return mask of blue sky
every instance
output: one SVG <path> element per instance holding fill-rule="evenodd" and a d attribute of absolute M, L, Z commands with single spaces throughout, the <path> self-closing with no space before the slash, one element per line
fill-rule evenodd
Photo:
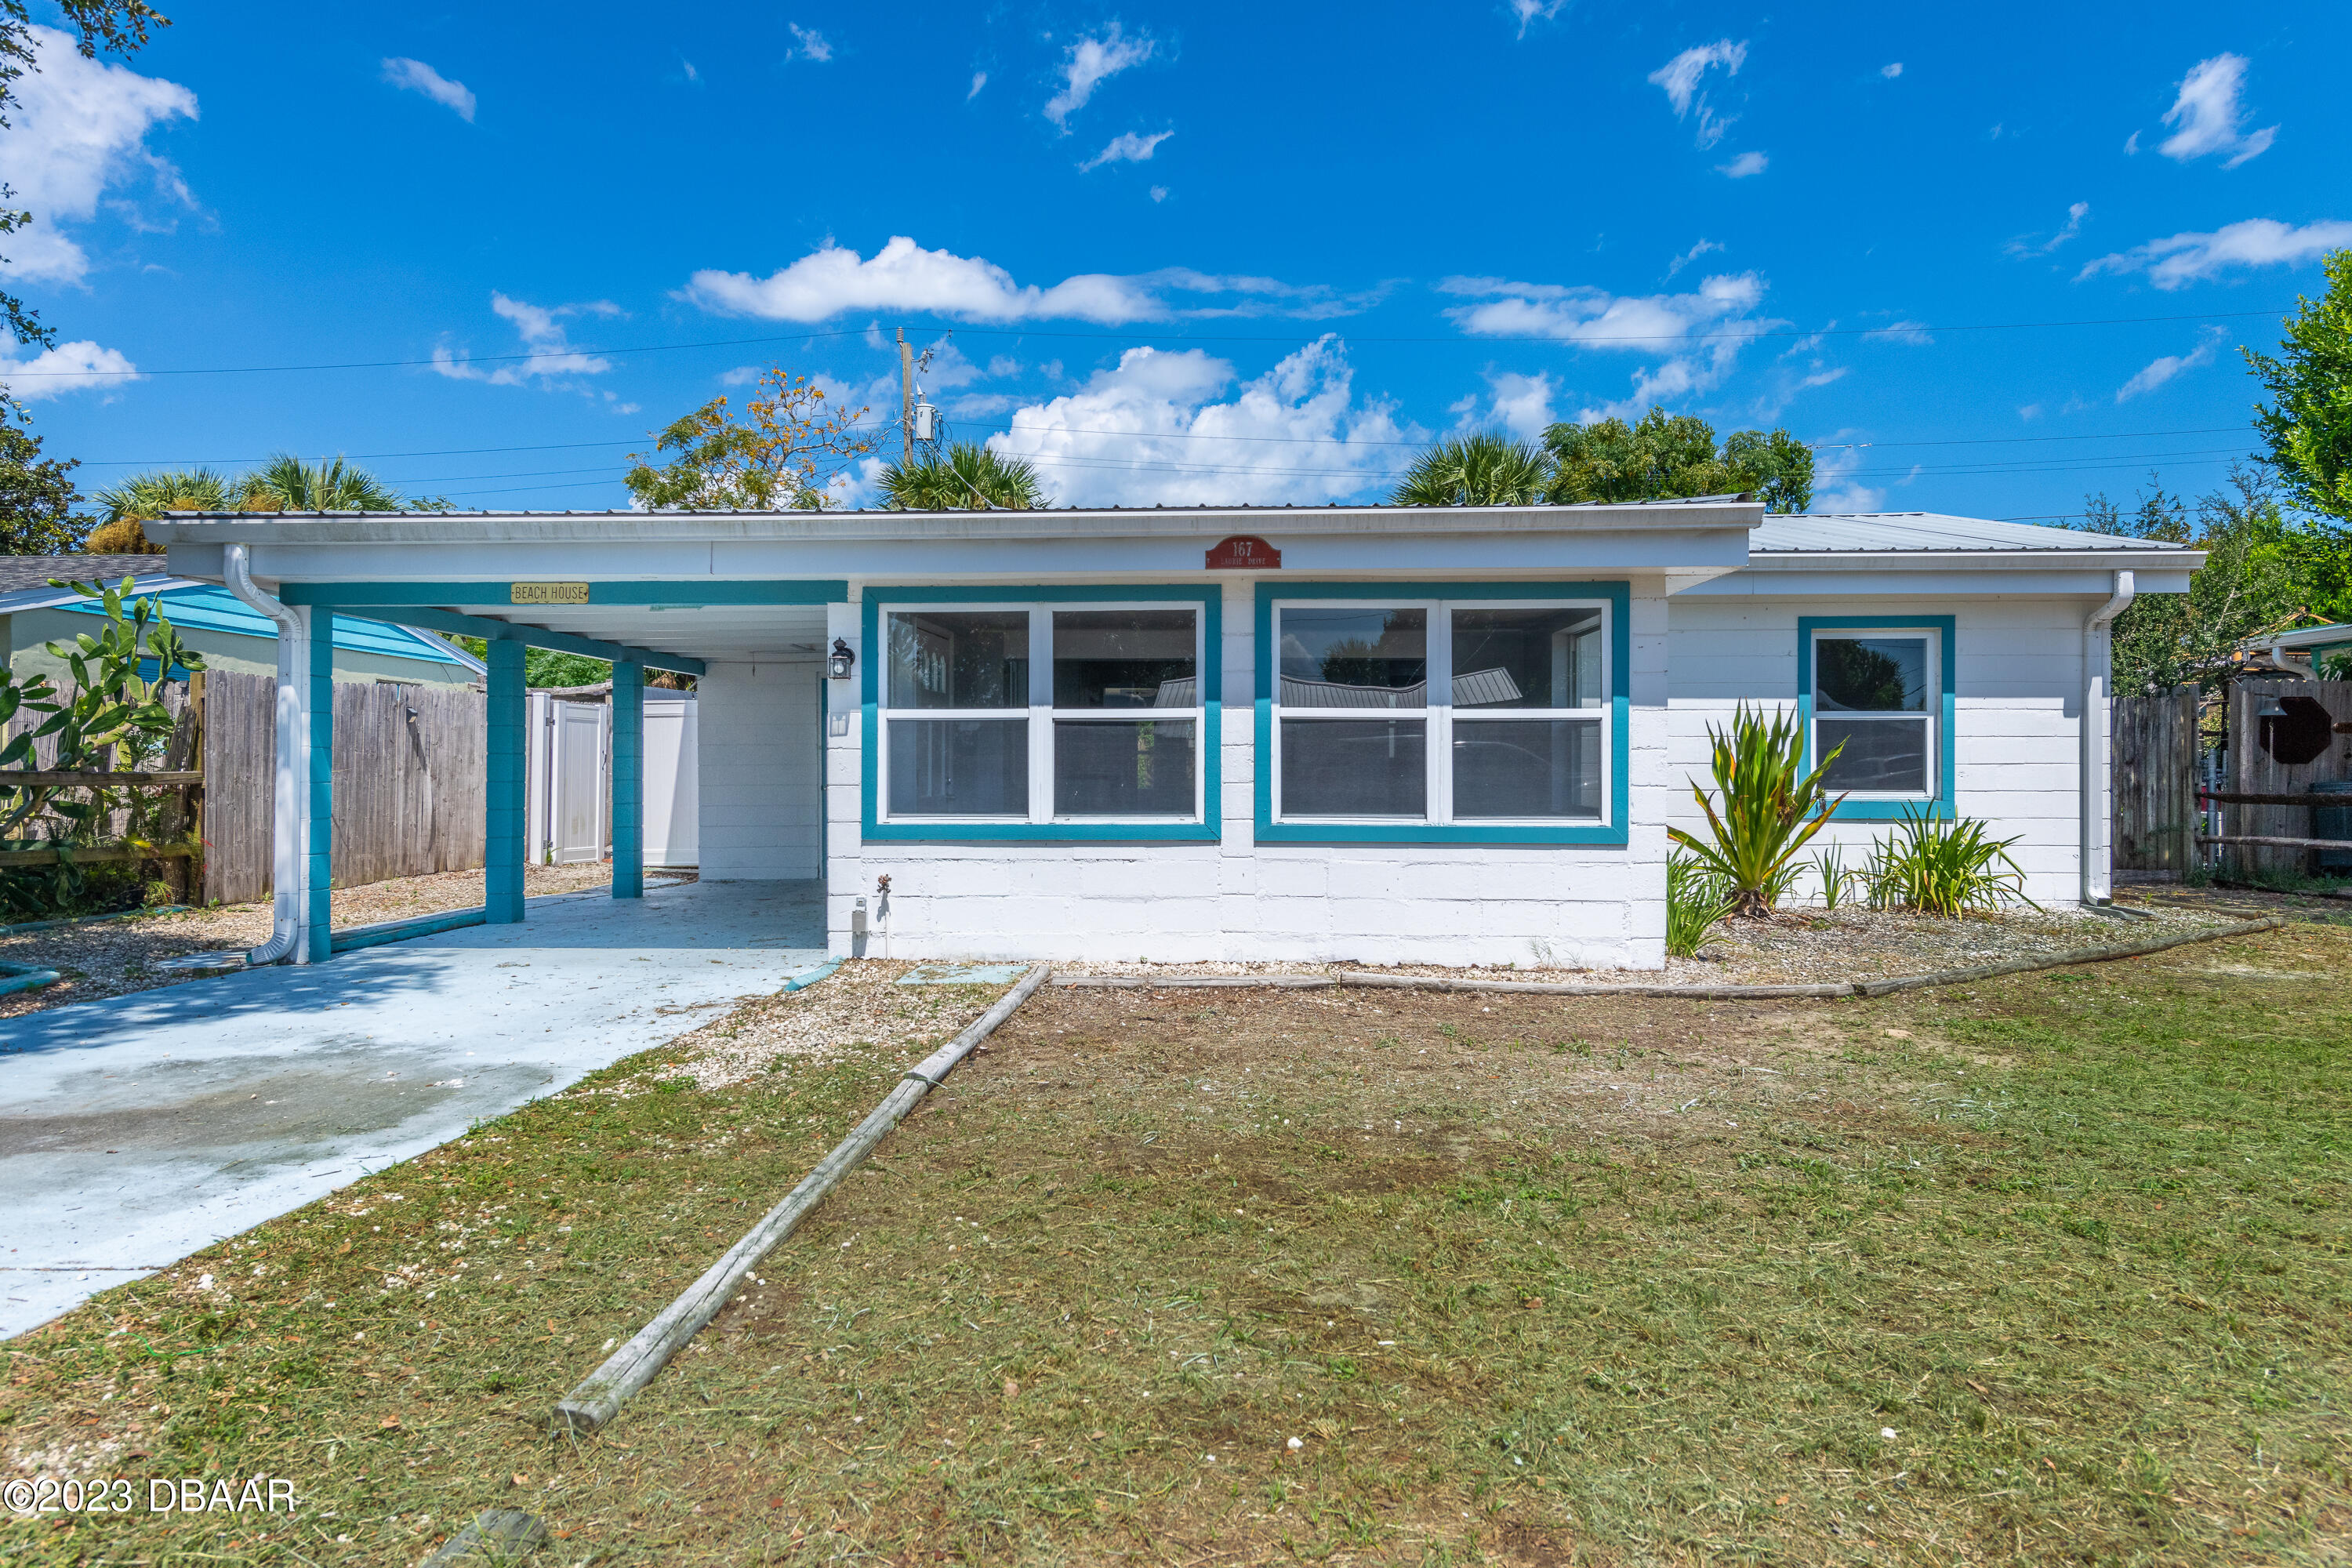
<path fill-rule="evenodd" d="M 846 6 L 791 0 L 779 6 L 194 6 L 125 68 L 49 54 L 0 146 L 0 168 L 37 216 L 6 270 L 61 335 L 55 353 L 1 373 L 89 489 L 150 464 L 351 453 L 403 487 L 470 507 L 597 508 L 626 504 L 617 475 L 650 429 L 779 362 L 886 417 L 896 414 L 895 328 L 941 348 L 926 384 L 953 433 L 1031 454 L 1064 501 L 1309 501 L 1377 496 L 1432 436 L 1665 406 L 1733 426 L 1783 424 L 1821 447 L 1822 508 L 2058 517 L 2146 479 L 2201 490 L 2242 450 L 2253 389 L 2236 346 L 2267 347 L 2327 247 L 2352 244 L 2352 123 L 2340 91 L 2352 7 L 1813 5 L 1793 14 L 1699 5 Z"/>

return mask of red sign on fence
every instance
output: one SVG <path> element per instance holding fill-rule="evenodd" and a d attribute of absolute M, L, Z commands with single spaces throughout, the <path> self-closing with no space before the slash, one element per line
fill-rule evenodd
<path fill-rule="evenodd" d="M 1210 570 L 1278 570 L 1282 565 L 1281 552 L 1256 536 L 1229 536 L 1206 552 L 1205 567 Z"/>

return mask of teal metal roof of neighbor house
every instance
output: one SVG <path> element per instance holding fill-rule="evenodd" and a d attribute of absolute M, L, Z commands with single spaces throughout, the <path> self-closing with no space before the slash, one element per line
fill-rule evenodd
<path fill-rule="evenodd" d="M 131 576 L 135 595 L 161 594 L 168 618 L 179 628 L 275 641 L 276 627 L 268 618 L 245 605 L 225 588 L 171 576 L 163 571 L 161 556 L 0 557 L 0 616 L 42 609 L 98 616 L 104 613 L 97 604 L 67 589 L 48 586 L 50 578 L 95 582 L 110 587 Z M 388 622 L 339 615 L 334 617 L 333 644 L 337 649 L 480 669 L 479 664 L 442 640 Z"/>
<path fill-rule="evenodd" d="M 2112 551 L 2147 552 L 2189 551 L 2192 546 L 2028 523 L 1920 512 L 1884 514 L 1768 514 L 1750 536 L 1750 551 L 1755 553 L 2015 551 L 2087 552 Z"/>

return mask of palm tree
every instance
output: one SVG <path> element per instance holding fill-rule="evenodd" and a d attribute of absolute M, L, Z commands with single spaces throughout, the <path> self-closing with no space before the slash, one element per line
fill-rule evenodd
<path fill-rule="evenodd" d="M 1543 500 L 1550 476 L 1543 453 L 1527 444 L 1496 432 L 1476 432 L 1444 440 L 1418 458 L 1391 496 L 1393 504 L 1412 506 L 1476 506 L 1536 504 Z"/>
<path fill-rule="evenodd" d="M 200 468 L 190 470 L 151 470 L 94 493 L 92 498 L 100 507 L 100 525 L 87 538 L 82 548 L 92 553 L 163 553 L 162 549 L 147 541 L 139 523 L 173 511 L 216 511 L 232 510 L 230 482 L 210 469 Z"/>
<path fill-rule="evenodd" d="M 930 457 L 908 467 L 894 463 L 884 468 L 880 480 L 889 506 L 896 510 L 929 510 L 1007 509 L 1034 510 L 1046 504 L 1043 484 L 1034 466 L 1024 459 L 1005 458 L 984 446 L 957 443 L 944 458 Z"/>
<path fill-rule="evenodd" d="M 310 465 L 289 454 L 279 454 L 241 480 L 242 491 L 236 510 L 259 511 L 383 511 L 404 510 L 409 506 L 404 498 L 363 469 L 350 466 L 340 457 Z"/>

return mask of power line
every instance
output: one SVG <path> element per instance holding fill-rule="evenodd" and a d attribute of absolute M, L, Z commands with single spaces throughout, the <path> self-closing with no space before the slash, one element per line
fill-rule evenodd
<path fill-rule="evenodd" d="M 569 358 L 618 356 L 865 337 L 862 329 L 634 346 L 567 348 L 557 353 L 542 350 L 450 359 L 446 357 L 260 365 L 178 367 L 120 371 L 0 371 L 0 381 L 27 378 L 103 378 L 308 373 L 389 368 L 423 368 L 443 363 L 483 364 Z M 1559 333 L 1348 336 L 1350 343 L 1421 345 L 1521 343 L 1576 346 L 1887 335 L 1893 328 L 1830 327 L 1637 334 Z M 2032 331 L 2210 321 L 2284 315 L 2284 309 L 2137 317 L 1905 326 L 1906 333 Z M 970 336 L 1133 342 L 1138 332 L 1090 332 L 960 327 L 953 331 Z M 1296 334 L 1219 334 L 1181 333 L 1163 336 L 1162 342 L 1297 343 L 1315 340 Z"/>

